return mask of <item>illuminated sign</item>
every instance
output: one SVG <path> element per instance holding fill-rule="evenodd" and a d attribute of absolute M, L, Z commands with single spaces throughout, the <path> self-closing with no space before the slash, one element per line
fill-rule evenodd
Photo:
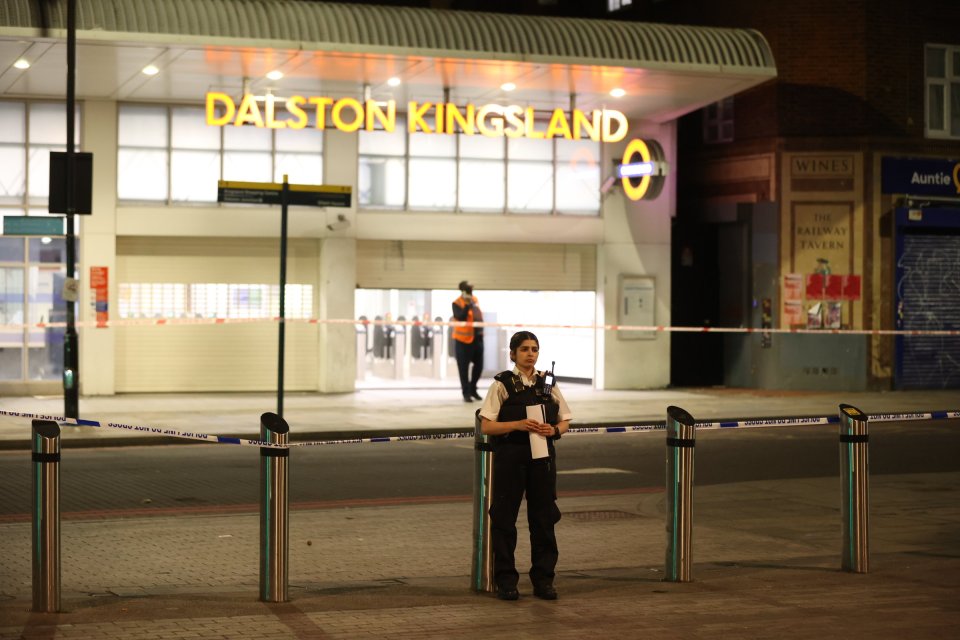
<path fill-rule="evenodd" d="M 628 144 L 624 152 L 621 164 L 617 167 L 616 176 L 621 179 L 624 192 L 629 199 L 634 201 L 656 198 L 662 190 L 665 179 L 667 167 L 663 150 L 657 141 L 649 140 L 633 139 Z"/>
<path fill-rule="evenodd" d="M 924 158 L 904 158 L 884 157 L 881 161 L 881 193 L 896 193 L 900 194 L 940 196 L 956 198 L 960 193 L 960 163 L 955 160 Z"/>
<path fill-rule="evenodd" d="M 468 104 L 461 108 L 453 103 L 407 102 L 407 131 L 411 133 L 450 134 L 460 133 L 493 137 L 543 139 L 562 138 L 570 140 L 588 139 L 599 142 L 618 142 L 626 136 L 628 125 L 626 117 L 619 111 L 606 109 L 586 112 L 576 109 L 569 113 L 555 108 L 545 125 L 536 121 L 534 107 L 506 106 L 491 104 L 479 106 Z M 305 129 L 312 118 L 314 127 L 324 129 L 329 121 L 337 129 L 345 132 L 372 131 L 379 127 L 388 132 L 396 131 L 397 106 L 395 101 L 378 102 L 371 100 L 362 102 L 353 98 L 334 99 L 329 97 L 296 95 L 285 99 L 272 96 L 243 95 L 238 105 L 231 96 L 220 92 L 211 92 L 206 95 L 206 123 L 212 126 L 251 126 L 274 129 Z M 280 117 L 279 111 L 285 112 L 285 117 Z"/>

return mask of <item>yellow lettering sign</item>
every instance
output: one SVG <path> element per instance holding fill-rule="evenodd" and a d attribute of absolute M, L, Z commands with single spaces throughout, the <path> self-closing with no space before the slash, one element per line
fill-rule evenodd
<path fill-rule="evenodd" d="M 250 94 L 246 94 L 243 98 L 240 105 L 237 110 L 236 120 L 234 122 L 234 126 L 241 126 L 245 124 L 252 124 L 258 127 L 264 127 L 263 119 L 260 113 L 259 107 L 254 96 Z"/>
<path fill-rule="evenodd" d="M 236 106 L 232 99 L 227 95 L 223 93 L 212 92 L 207 94 L 206 99 L 206 120 L 208 125 L 215 126 L 223 126 L 230 123 L 233 119 L 236 112 Z M 218 103 L 224 106 L 224 115 L 218 116 L 216 112 Z"/>
<path fill-rule="evenodd" d="M 287 100 L 285 107 L 288 113 L 294 116 L 295 120 L 287 120 L 287 126 L 292 129 L 301 129 L 305 128 L 308 121 L 308 117 L 302 106 L 306 103 L 306 99 L 302 96 L 293 96 Z"/>
<path fill-rule="evenodd" d="M 411 133 L 483 135 L 489 137 L 544 139 L 561 138 L 571 140 L 589 139 L 598 142 L 617 142 L 625 137 L 629 128 L 626 117 L 618 110 L 593 110 L 589 115 L 577 109 L 568 112 L 558 108 L 552 111 L 545 129 L 538 129 L 536 113 L 534 107 L 465 104 L 462 108 L 454 104 L 410 101 L 407 105 L 407 131 Z M 368 131 L 380 129 L 392 133 L 396 128 L 397 106 L 395 101 L 377 102 L 372 100 L 360 101 L 350 97 L 335 99 L 328 97 L 295 95 L 283 100 L 270 95 L 260 97 L 252 94 L 243 94 L 238 105 L 235 99 L 223 92 L 209 92 L 206 96 L 206 121 L 209 126 L 246 125 L 274 129 L 303 129 L 308 125 L 312 111 L 316 128 L 325 129 L 329 112 L 331 126 L 345 132 L 356 132 L 362 128 Z"/>
<path fill-rule="evenodd" d="M 364 119 L 363 112 L 363 108 L 358 100 L 351 98 L 342 98 L 335 103 L 332 110 L 331 119 L 334 126 L 338 129 L 345 132 L 352 132 L 356 131 L 362 127 Z M 354 111 L 353 121 L 345 121 L 342 114 L 343 110 L 348 108 Z"/>
<path fill-rule="evenodd" d="M 433 105 L 428 102 L 418 107 L 416 102 L 408 102 L 408 131 L 412 133 L 416 132 L 418 128 L 425 133 L 431 133 L 433 132 L 424 119 L 425 114 Z"/>

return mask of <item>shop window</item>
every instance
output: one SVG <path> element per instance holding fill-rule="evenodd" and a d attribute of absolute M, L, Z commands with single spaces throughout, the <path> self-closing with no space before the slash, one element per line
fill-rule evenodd
<path fill-rule="evenodd" d="M 470 136 L 459 134 L 460 148 L 458 171 L 459 209 L 466 211 L 502 211 L 505 205 L 506 173 L 505 151 L 507 138 L 491 138 L 480 136 Z"/>
<path fill-rule="evenodd" d="M 218 180 L 263 182 L 282 181 L 287 174 L 289 182 L 299 184 L 323 184 L 323 131 L 310 127 L 300 130 L 278 130 L 254 127 L 214 127 L 206 125 L 204 108 L 131 105 L 120 105 L 118 120 L 118 198 L 123 202 L 158 202 L 166 204 L 216 203 Z"/>
<path fill-rule="evenodd" d="M 119 314 L 121 319 L 154 318 L 197 318 L 252 319 L 273 318 L 279 316 L 279 285 L 256 284 L 197 283 L 119 283 Z M 287 284 L 285 290 L 285 317 L 293 319 L 310 319 L 313 315 L 313 285 Z"/>
<path fill-rule="evenodd" d="M 535 139 L 416 133 L 408 134 L 402 118 L 398 117 L 396 131 L 388 133 L 382 130 L 359 132 L 358 202 L 361 207 L 378 208 L 531 214 L 553 214 L 598 215 L 600 210 L 600 144 L 589 140 L 549 140 Z"/>
<path fill-rule="evenodd" d="M 421 133 L 413 133 L 409 139 L 409 200 L 408 205 L 410 209 L 442 209 L 451 210 L 456 207 L 457 197 L 457 136 L 452 136 Z"/>
<path fill-rule="evenodd" d="M 360 131 L 358 143 L 359 158 L 358 179 L 358 201 L 361 206 L 403 208 L 406 202 L 406 146 L 407 136 L 403 133 L 406 129 L 406 120 L 398 114 L 394 132 L 386 132 L 379 121 L 375 121 L 377 129 L 370 131 Z"/>
<path fill-rule="evenodd" d="M 0 180 L 0 225 L 4 215 L 18 216 L 27 215 L 48 215 L 46 210 L 49 192 L 49 155 L 51 151 L 65 151 L 66 127 L 65 109 L 62 104 L 35 102 L 0 101 Z M 75 143 L 79 149 L 80 120 L 78 114 L 75 119 Z"/>
<path fill-rule="evenodd" d="M 553 164 L 554 144 L 546 144 L 542 141 L 523 138 L 508 139 L 507 151 L 510 170 L 507 176 L 507 209 L 515 213 L 548 213 L 554 209 L 554 169 Z"/>
<path fill-rule="evenodd" d="M 590 141 L 566 140 L 556 140 L 556 211 L 562 214 L 590 214 L 599 211 L 600 201 L 600 148 L 598 144 Z"/>
<path fill-rule="evenodd" d="M 61 296 L 66 276 L 65 261 L 65 244 L 63 238 L 8 236 L 0 238 L 0 327 L 8 325 L 0 330 L 0 381 L 58 380 L 62 374 L 63 338 L 65 327 L 38 327 L 37 323 L 62 323 L 66 321 L 67 305 Z"/>
<path fill-rule="evenodd" d="M 960 46 L 928 45 L 925 50 L 926 119 L 925 126 L 926 136 L 933 138 L 960 138 Z"/>

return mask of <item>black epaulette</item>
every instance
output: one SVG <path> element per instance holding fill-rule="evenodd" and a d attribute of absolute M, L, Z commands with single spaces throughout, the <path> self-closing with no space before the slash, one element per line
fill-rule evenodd
<path fill-rule="evenodd" d="M 510 396 L 524 391 L 525 387 L 520 376 L 515 374 L 512 371 L 508 370 L 500 373 L 495 376 L 494 379 L 502 383 Z"/>

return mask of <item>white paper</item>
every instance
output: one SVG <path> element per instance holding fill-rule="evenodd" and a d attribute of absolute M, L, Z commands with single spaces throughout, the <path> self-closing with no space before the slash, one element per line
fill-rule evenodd
<path fill-rule="evenodd" d="M 537 433 L 529 432 L 529 436 L 532 458 L 535 459 L 545 458 L 549 456 L 548 443 L 546 437 Z M 526 408 L 527 418 L 535 420 L 542 423 L 546 422 L 545 410 L 545 406 L 541 404 L 536 405 L 528 405 Z"/>

